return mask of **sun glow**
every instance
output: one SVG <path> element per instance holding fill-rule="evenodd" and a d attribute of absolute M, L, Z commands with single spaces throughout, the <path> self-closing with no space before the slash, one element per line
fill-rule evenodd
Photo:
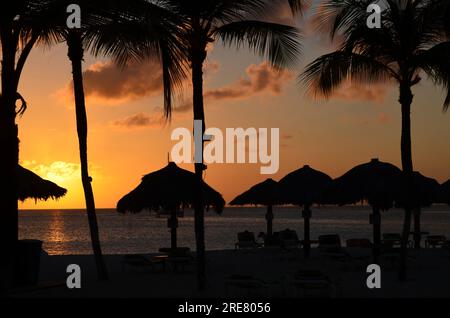
<path fill-rule="evenodd" d="M 77 202 L 77 207 L 82 204 L 84 199 L 80 175 L 81 175 L 80 165 L 75 163 L 61 161 L 57 161 L 46 164 L 37 163 L 36 161 L 23 161 L 20 165 L 32 171 L 44 179 L 51 181 L 68 190 L 67 195 L 59 200 L 55 201 L 49 200 L 46 202 L 39 202 L 38 204 L 33 200 L 27 200 L 23 203 L 20 203 L 20 208 L 24 209 L 45 208 L 73 208 L 73 201 Z M 92 165 L 91 164 L 90 170 L 92 178 L 99 182 L 102 178 L 98 168 Z"/>

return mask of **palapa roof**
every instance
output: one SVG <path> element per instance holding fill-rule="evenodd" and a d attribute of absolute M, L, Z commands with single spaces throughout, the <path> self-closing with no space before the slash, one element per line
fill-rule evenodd
<path fill-rule="evenodd" d="M 371 206 L 376 206 L 382 210 L 386 210 L 392 208 L 394 202 L 399 196 L 402 183 L 402 171 L 395 166 L 389 163 L 382 162 L 377 159 L 374 159 L 368 163 L 356 166 L 340 177 L 334 180 L 325 191 L 324 198 L 325 203 L 344 205 L 357 203 L 363 201 L 367 201 Z"/>
<path fill-rule="evenodd" d="M 324 173 L 314 169 L 307 165 L 302 168 L 294 171 L 290 173 L 280 180 L 279 184 L 281 188 L 281 193 L 284 203 L 288 204 L 303 205 L 311 205 L 314 203 L 319 203 L 322 194 L 324 190 L 332 181 L 331 177 Z"/>
<path fill-rule="evenodd" d="M 258 184 L 257 184 L 238 196 L 229 203 L 232 205 L 245 205 L 249 204 L 256 205 L 273 205 L 281 203 L 281 195 L 280 188 L 278 183 L 272 179 L 268 179 L 263 182 Z"/>
<path fill-rule="evenodd" d="M 450 205 L 450 180 L 448 180 L 440 186 L 439 193 L 438 202 L 441 203 L 445 203 Z"/>
<path fill-rule="evenodd" d="M 412 192 L 409 198 L 407 196 L 407 180 L 401 170 L 395 166 L 389 163 L 382 162 L 374 158 L 371 162 L 357 166 L 332 182 L 325 192 L 325 202 L 342 205 L 358 203 L 365 200 L 372 206 L 376 206 L 382 210 L 388 210 L 394 206 L 402 208 L 408 200 L 411 207 L 422 207 L 429 206 L 437 201 L 439 188 L 439 184 L 436 180 L 424 176 L 416 170 L 413 174 L 411 190 Z"/>
<path fill-rule="evenodd" d="M 438 200 L 440 185 L 435 179 L 424 176 L 416 170 L 413 174 L 412 194 L 410 198 L 410 203 L 412 207 L 428 207 L 435 203 L 436 203 L 440 200 Z M 402 203 L 406 200 L 402 197 L 406 197 L 406 195 L 402 195 L 400 199 L 397 202 L 396 206 L 400 207 L 405 205 Z M 404 185 L 401 189 L 407 189 Z"/>
<path fill-rule="evenodd" d="M 24 201 L 29 198 L 40 200 L 57 199 L 64 196 L 67 192 L 67 190 L 48 180 L 43 179 L 36 174 L 29 170 L 24 168 L 19 165 L 18 168 L 18 200 Z"/>
<path fill-rule="evenodd" d="M 136 213 L 146 209 L 157 211 L 164 209 L 193 206 L 196 188 L 196 178 L 195 174 L 187 170 L 179 168 L 175 163 L 171 162 L 164 168 L 146 175 L 142 179 L 141 183 L 132 191 L 119 200 L 117 207 L 118 212 L 123 213 L 129 212 Z M 212 207 L 217 213 L 221 213 L 225 204 L 222 195 L 204 182 L 203 183 L 203 197 L 206 208 Z"/>

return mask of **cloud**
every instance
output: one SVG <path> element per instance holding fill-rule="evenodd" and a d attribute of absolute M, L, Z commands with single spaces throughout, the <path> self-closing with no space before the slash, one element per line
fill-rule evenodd
<path fill-rule="evenodd" d="M 85 94 L 89 104 L 113 105 L 148 97 L 162 94 L 162 74 L 160 65 L 154 62 L 148 62 L 141 64 L 131 63 L 122 70 L 112 63 L 97 62 L 89 67 L 84 73 Z M 287 83 L 294 78 L 293 74 L 285 70 L 277 70 L 271 67 L 269 63 L 265 62 L 258 65 L 254 64 L 247 67 L 245 75 L 240 77 L 237 81 L 221 88 L 205 90 L 204 97 L 206 101 L 212 101 L 248 98 L 258 94 L 268 93 L 274 95 L 280 95 Z M 160 127 L 162 123 L 161 117 L 152 114 L 138 113 L 131 116 L 111 122 L 114 126 L 127 128 Z M 174 102 L 173 113 L 186 113 L 192 110 L 192 102 L 190 97 Z M 55 94 L 73 106 L 72 82 Z M 210 61 L 205 66 L 206 75 L 219 72 L 220 64 L 216 61 Z M 155 114 L 162 112 L 162 106 L 155 108 Z"/>
<path fill-rule="evenodd" d="M 32 171 L 41 177 L 57 183 L 59 184 L 64 183 L 70 180 L 80 179 L 80 166 L 79 164 L 61 161 L 56 161 L 51 163 L 47 165 L 43 164 L 39 164 L 35 161 L 23 161 L 22 166 Z"/>
<path fill-rule="evenodd" d="M 35 160 L 27 160 L 21 161 L 21 165 L 25 168 L 31 170 L 42 178 L 49 180 L 69 190 L 69 196 L 78 191 L 82 191 L 81 186 L 81 167 L 79 163 L 60 161 L 56 161 L 46 164 L 40 163 Z M 103 173 L 101 166 L 96 165 L 95 163 L 89 162 L 89 173 L 95 182 L 96 181 L 108 179 L 108 176 Z"/>
<path fill-rule="evenodd" d="M 387 125 L 391 124 L 392 120 L 390 115 L 382 111 L 376 111 L 375 114 L 368 113 L 364 114 L 354 114 L 348 113 L 340 115 L 338 119 L 342 124 L 347 125 L 357 126 L 376 125 Z"/>
<path fill-rule="evenodd" d="M 88 67 L 83 73 L 84 88 L 87 101 L 92 104 L 115 105 L 148 97 L 158 96 L 162 96 L 163 90 L 163 77 L 160 63 L 155 61 L 147 61 L 142 63 L 134 62 L 130 62 L 123 68 L 119 67 L 111 62 L 97 62 Z M 71 106 L 74 104 L 73 97 L 73 83 L 72 81 L 56 92 L 54 96 L 66 104 Z M 220 65 L 218 61 L 214 60 L 205 62 L 205 76 L 219 72 Z M 188 85 L 189 75 L 186 80 Z"/>
<path fill-rule="evenodd" d="M 378 119 L 378 123 L 383 124 L 389 124 L 391 121 L 391 117 L 387 114 L 383 112 L 381 112 L 380 114 L 379 112 Z"/>
<path fill-rule="evenodd" d="M 293 79 L 293 74 L 285 70 L 277 70 L 271 67 L 268 62 L 264 62 L 258 65 L 252 64 L 246 70 L 246 76 L 241 78 L 236 82 L 221 88 L 207 90 L 204 95 L 205 99 L 214 100 L 234 99 L 247 98 L 260 93 L 270 93 L 274 95 L 279 95 L 282 91 L 284 87 L 289 81 Z"/>
<path fill-rule="evenodd" d="M 118 104 L 139 99 L 146 97 L 160 95 L 163 89 L 162 72 L 160 64 L 153 61 L 149 61 L 142 63 L 129 63 L 125 68 L 121 68 L 110 62 L 98 62 L 92 65 L 83 72 L 84 87 L 86 97 L 90 102 L 108 104 Z M 56 93 L 56 96 L 68 102 L 73 102 L 73 83 L 71 82 Z"/>
<path fill-rule="evenodd" d="M 205 64 L 204 71 L 206 75 L 213 74 L 218 72 L 220 68 L 220 63 L 216 60 L 209 61 L 207 60 Z"/>
<path fill-rule="evenodd" d="M 174 102 L 174 104 L 172 107 L 172 113 L 184 113 L 188 112 L 192 110 L 192 103 L 190 98 L 185 98 L 180 101 L 182 102 Z M 156 110 L 154 111 L 162 113 L 164 110 L 164 108 L 162 107 L 158 107 L 154 109 Z"/>
<path fill-rule="evenodd" d="M 258 94 L 268 93 L 273 95 L 277 95 L 281 94 L 286 85 L 295 77 L 291 72 L 284 70 L 277 70 L 271 67 L 266 61 L 258 65 L 254 64 L 247 67 L 246 71 L 246 75 L 241 77 L 235 82 L 223 87 L 215 89 L 207 89 L 204 93 L 204 101 L 215 101 L 239 99 L 243 99 L 252 97 Z M 192 110 L 192 102 L 190 98 L 186 98 L 180 103 L 175 105 L 173 112 L 176 113 L 184 113 Z M 210 71 L 217 72 L 219 65 L 217 62 L 212 62 L 208 68 Z"/>
<path fill-rule="evenodd" d="M 186 102 L 175 106 L 172 111 L 176 113 L 182 113 L 187 112 L 192 110 L 192 103 L 188 102 Z"/>
<path fill-rule="evenodd" d="M 373 84 L 369 86 L 365 86 L 361 85 L 353 84 L 347 82 L 342 85 L 331 94 L 330 100 L 353 101 L 367 101 L 375 103 L 380 104 L 384 102 L 389 92 L 388 86 L 383 84 Z"/>
<path fill-rule="evenodd" d="M 115 126 L 127 128 L 142 128 L 155 127 L 159 127 L 163 125 L 163 121 L 162 116 L 151 115 L 142 112 L 126 117 L 126 118 L 114 121 L 113 124 Z"/>

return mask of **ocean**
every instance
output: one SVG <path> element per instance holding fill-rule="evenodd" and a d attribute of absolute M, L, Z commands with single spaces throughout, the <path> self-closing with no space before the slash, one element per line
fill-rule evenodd
<path fill-rule="evenodd" d="M 83 210 L 25 210 L 19 212 L 19 231 L 21 239 L 36 239 L 44 241 L 44 250 L 51 255 L 92 254 L 87 217 Z M 133 215 L 122 215 L 111 209 L 102 209 L 97 211 L 103 254 L 152 253 L 157 252 L 160 247 L 170 247 L 170 234 L 165 217 L 157 217 L 154 213 L 144 212 Z M 206 249 L 211 250 L 233 249 L 237 238 L 237 233 L 246 230 L 253 231 L 255 235 L 266 230 L 265 208 L 261 207 L 252 208 L 226 208 L 221 216 L 211 212 L 206 213 L 205 221 Z M 361 206 L 349 207 L 314 207 L 311 223 L 311 238 L 314 239 L 323 234 L 339 234 L 343 242 L 350 238 L 372 238 L 372 228 L 369 222 L 370 208 Z M 450 206 L 436 206 L 422 210 L 422 230 L 434 234 L 442 234 L 450 238 Z M 300 238 L 303 236 L 303 223 L 299 209 L 291 207 L 274 208 L 274 231 L 282 230 L 287 228 L 296 230 Z M 185 217 L 180 218 L 178 232 L 178 245 L 195 249 L 194 220 L 192 211 L 186 210 Z M 382 233 L 401 233 L 403 219 L 403 211 L 394 209 L 382 213 Z"/>

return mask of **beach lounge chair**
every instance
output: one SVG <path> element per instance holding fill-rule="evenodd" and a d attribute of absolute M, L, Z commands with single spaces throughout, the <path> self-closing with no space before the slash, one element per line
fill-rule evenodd
<path fill-rule="evenodd" d="M 285 249 L 294 248 L 298 248 L 300 244 L 301 241 L 299 239 L 297 234 L 295 230 L 286 229 L 284 230 L 279 232 L 279 238 L 280 246 Z"/>
<path fill-rule="evenodd" d="M 358 261 L 361 262 L 361 261 L 365 262 L 372 258 L 372 254 L 373 254 L 372 250 L 373 246 L 372 242 L 368 239 L 363 238 L 361 239 L 355 238 L 357 239 L 350 239 L 346 240 L 346 248 L 347 246 L 346 252 L 351 258 L 354 262 Z M 357 266 L 362 266 L 365 264 L 355 264 L 355 268 L 360 268 Z"/>
<path fill-rule="evenodd" d="M 242 290 L 245 294 L 241 296 L 261 296 L 270 297 L 271 294 L 270 285 L 264 281 L 258 278 L 248 275 L 230 275 L 226 280 L 225 284 L 226 296 L 231 296 L 236 297 L 236 290 Z"/>
<path fill-rule="evenodd" d="M 401 253 L 400 249 L 402 240 L 402 236 L 400 234 L 392 233 L 385 233 L 383 235 L 381 255 L 382 259 L 390 264 L 391 268 L 395 268 L 400 258 L 400 253 Z M 407 245 L 408 249 L 412 247 L 413 243 L 411 240 L 408 240 Z M 414 259 L 415 257 L 414 255 L 408 254 L 408 259 Z"/>
<path fill-rule="evenodd" d="M 165 253 L 167 256 L 167 263 L 174 272 L 180 272 L 185 271 L 190 264 L 194 262 L 195 258 L 192 254 L 190 248 L 186 247 L 179 247 L 175 249 L 169 248 L 162 248 L 158 250 L 162 253 Z"/>
<path fill-rule="evenodd" d="M 385 233 L 381 242 L 382 246 L 382 248 L 386 250 L 390 250 L 393 248 L 397 248 L 401 247 L 402 238 L 401 234 L 393 233 Z M 407 245 L 409 249 L 412 245 L 412 241 L 408 239 Z"/>
<path fill-rule="evenodd" d="M 323 235 L 319 236 L 319 251 L 320 255 L 333 260 L 341 262 L 349 263 L 353 264 L 355 260 L 347 251 L 342 248 L 341 241 L 339 235 L 334 234 L 330 235 Z"/>
<path fill-rule="evenodd" d="M 383 235 L 382 246 L 385 248 L 389 248 L 400 247 L 401 245 L 401 241 L 402 239 L 400 234 L 394 233 L 386 233 L 384 234 Z"/>
<path fill-rule="evenodd" d="M 323 235 L 319 236 L 319 251 L 320 255 L 336 261 L 343 262 L 353 262 L 353 259 L 349 253 L 342 248 L 341 244 L 341 240 L 339 235 L 334 234 L 330 235 Z"/>
<path fill-rule="evenodd" d="M 128 267 L 136 269 L 139 269 L 143 271 L 154 271 L 159 268 L 160 270 L 165 271 L 166 269 L 166 263 L 167 257 L 162 257 L 158 256 L 151 259 L 149 259 L 143 255 L 139 254 L 130 254 L 124 256 L 121 262 L 122 273 L 126 270 L 127 266 Z"/>
<path fill-rule="evenodd" d="M 430 247 L 434 248 L 438 247 L 442 247 L 447 240 L 447 238 L 443 235 L 428 235 L 425 241 L 425 245 L 427 248 Z"/>
<path fill-rule="evenodd" d="M 262 238 L 264 241 L 264 247 L 267 248 L 280 248 L 282 245 L 280 237 L 280 232 L 273 232 L 271 236 L 267 236 L 265 233 L 261 232 L 258 236 L 258 238 Z"/>
<path fill-rule="evenodd" d="M 348 239 L 346 242 L 346 246 L 350 248 L 354 247 L 363 248 L 372 248 L 372 244 L 370 240 L 368 239 Z"/>
<path fill-rule="evenodd" d="M 159 252 L 162 253 L 169 255 L 190 255 L 191 253 L 191 251 L 189 247 L 178 247 L 174 249 L 172 248 L 166 247 L 168 248 L 161 248 L 160 247 Z"/>
<path fill-rule="evenodd" d="M 322 252 L 327 252 L 325 253 L 334 252 L 340 252 L 342 248 L 341 244 L 341 240 L 339 236 L 340 235 L 333 234 L 331 235 L 321 235 L 318 240 L 319 242 L 319 250 Z"/>
<path fill-rule="evenodd" d="M 258 248 L 262 246 L 261 244 L 256 242 L 255 236 L 253 232 L 245 231 L 237 234 L 238 240 L 238 241 L 235 245 L 235 250 L 239 249 Z"/>

